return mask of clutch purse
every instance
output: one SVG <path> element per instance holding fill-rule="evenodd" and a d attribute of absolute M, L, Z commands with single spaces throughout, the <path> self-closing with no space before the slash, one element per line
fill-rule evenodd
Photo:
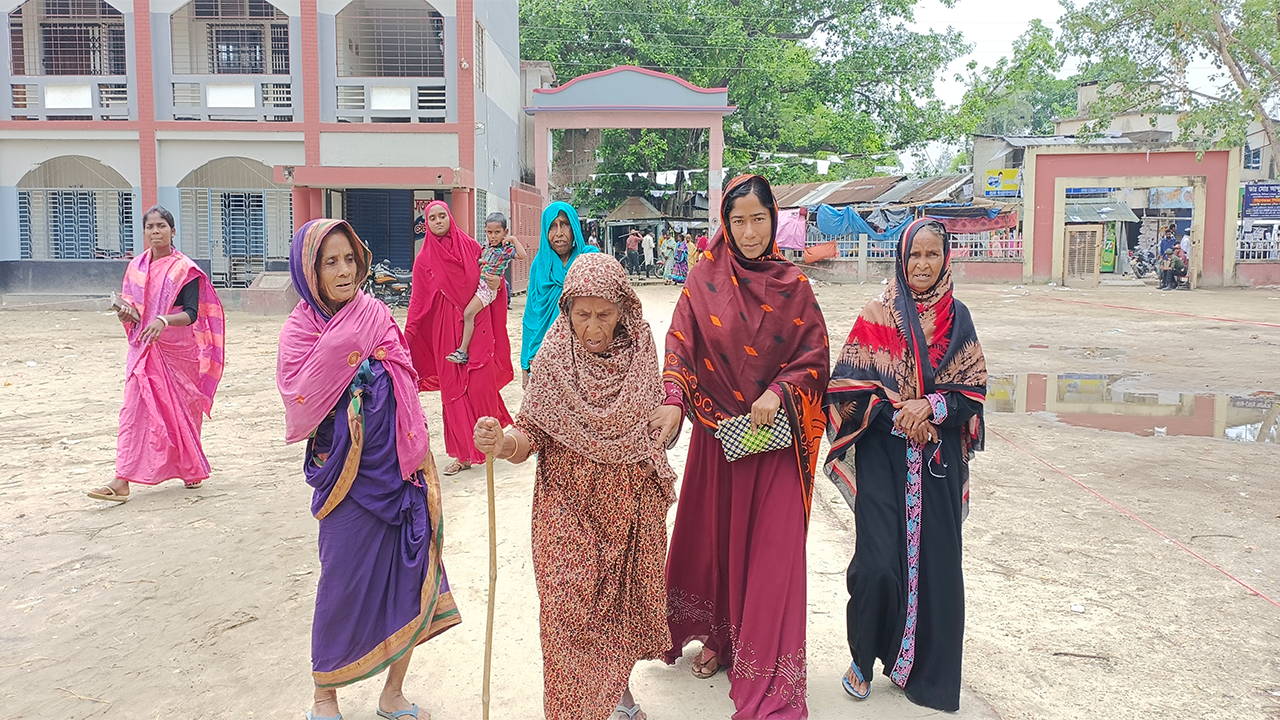
<path fill-rule="evenodd" d="M 721 443 L 727 461 L 731 463 L 745 456 L 787 448 L 793 444 L 792 430 L 786 412 L 780 407 L 771 425 L 752 431 L 750 414 L 733 417 L 720 421 L 714 435 Z"/>

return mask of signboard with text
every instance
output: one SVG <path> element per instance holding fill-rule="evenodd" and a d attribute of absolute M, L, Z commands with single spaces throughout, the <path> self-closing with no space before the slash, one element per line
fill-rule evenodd
<path fill-rule="evenodd" d="M 984 190 L 984 195 L 988 197 L 1017 197 L 1020 193 L 1020 170 L 1016 168 L 1007 168 L 1003 169 L 990 169 L 986 171 Z"/>
<path fill-rule="evenodd" d="M 1252 183 L 1244 186 L 1243 191 L 1242 217 L 1250 219 L 1265 219 L 1280 220 L 1280 183 Z"/>

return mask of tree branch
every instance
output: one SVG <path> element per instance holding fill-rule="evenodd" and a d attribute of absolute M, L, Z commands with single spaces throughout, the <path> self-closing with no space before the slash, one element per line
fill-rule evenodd
<path fill-rule="evenodd" d="M 806 32 L 792 33 L 771 33 L 771 36 L 777 39 L 798 41 L 810 39 L 818 29 L 822 28 L 837 18 L 837 14 L 833 13 L 813 21 Z"/>

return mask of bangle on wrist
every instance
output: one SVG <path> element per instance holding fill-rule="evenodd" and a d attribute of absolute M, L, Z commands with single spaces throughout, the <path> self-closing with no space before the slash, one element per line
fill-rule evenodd
<path fill-rule="evenodd" d="M 515 447 L 510 453 L 503 455 L 499 454 L 496 459 L 508 460 L 515 455 L 518 450 L 518 440 Z M 499 453 L 501 453 L 505 450 L 507 439 L 512 437 L 505 433 L 504 432 L 501 444 L 499 448 Z"/>
<path fill-rule="evenodd" d="M 169 321 L 165 315 L 161 315 L 157 317 L 163 322 L 166 327 L 167 327 L 171 326 Z"/>

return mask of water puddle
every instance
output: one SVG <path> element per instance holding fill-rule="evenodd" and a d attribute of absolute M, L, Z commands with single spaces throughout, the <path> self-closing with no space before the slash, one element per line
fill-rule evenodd
<path fill-rule="evenodd" d="M 1046 412 L 1055 414 L 1060 421 L 1070 425 L 1147 436 L 1194 436 L 1223 438 L 1236 441 L 1280 443 L 1280 395 L 1268 391 L 1245 395 L 1169 392 L 1135 392 L 1122 386 L 1133 382 L 1133 376 L 1124 374 L 1031 374 L 993 375 L 989 381 L 986 407 L 989 411 L 1001 413 L 1023 413 Z"/>
<path fill-rule="evenodd" d="M 1119 359 L 1125 355 L 1125 351 L 1118 348 L 1083 346 L 1069 346 L 1038 344 L 1015 346 L 1016 350 L 1038 351 L 1046 350 L 1056 352 L 1061 352 L 1082 359 Z"/>

